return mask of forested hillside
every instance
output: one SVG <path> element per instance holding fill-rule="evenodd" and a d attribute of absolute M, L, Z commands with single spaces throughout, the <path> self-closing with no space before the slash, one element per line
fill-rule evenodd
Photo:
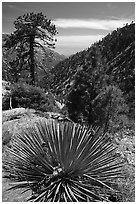
<path fill-rule="evenodd" d="M 134 115 L 134 97 L 135 85 L 134 87 L 135 79 L 135 23 L 130 24 L 118 29 L 109 34 L 104 38 L 100 41 L 94 44 L 86 50 L 79 52 L 65 60 L 56 65 L 54 69 L 54 78 L 51 87 L 55 93 L 65 99 L 68 106 L 71 104 L 71 109 L 69 106 L 71 116 L 72 110 L 79 106 L 80 100 L 82 104 L 79 108 L 80 109 L 88 103 L 87 100 L 92 101 L 99 95 L 105 86 L 107 88 L 113 85 L 118 88 L 119 92 L 125 101 L 129 108 L 129 115 L 132 116 Z M 81 113 L 85 115 L 88 113 Z M 72 109 L 72 103 L 74 107 Z"/>
<path fill-rule="evenodd" d="M 128 101 L 130 107 L 133 109 L 134 103 L 135 82 L 135 24 L 131 24 L 119 29 L 116 30 L 118 31 L 113 31 L 111 35 L 106 36 L 103 40 L 98 43 L 102 50 L 101 52 L 103 57 L 105 57 L 108 65 L 108 68 L 107 73 L 111 76 L 112 80 L 116 82 L 125 95 Z"/>

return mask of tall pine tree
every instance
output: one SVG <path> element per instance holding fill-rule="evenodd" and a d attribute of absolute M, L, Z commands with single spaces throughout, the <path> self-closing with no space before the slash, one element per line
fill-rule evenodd
<path fill-rule="evenodd" d="M 24 15 L 17 18 L 14 23 L 15 27 L 15 31 L 5 38 L 5 42 L 3 46 L 6 50 L 16 50 L 17 55 L 15 60 L 11 62 L 11 66 L 15 69 L 19 66 L 20 66 L 20 71 L 22 70 L 23 66 L 27 64 L 29 68 L 30 76 L 30 84 L 34 85 L 35 83 L 35 69 L 36 65 L 35 58 L 35 47 L 38 47 L 44 49 L 43 45 L 45 45 L 49 47 L 50 48 L 54 48 L 55 44 L 54 36 L 57 34 L 56 26 L 51 23 L 51 20 L 47 20 L 49 19 L 41 13 L 34 14 L 32 11 L 32 13 L 28 13 Z"/>

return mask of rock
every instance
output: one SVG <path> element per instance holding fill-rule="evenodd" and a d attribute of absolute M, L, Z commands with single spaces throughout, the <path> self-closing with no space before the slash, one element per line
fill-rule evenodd
<path fill-rule="evenodd" d="M 53 112 L 44 112 L 38 111 L 31 109 L 19 108 L 15 108 L 15 109 L 3 111 L 3 115 L 2 120 L 3 118 L 2 131 L 2 144 L 5 145 L 11 146 L 12 144 L 12 139 L 16 134 L 21 132 L 24 128 L 29 128 L 27 127 L 31 126 L 35 125 L 37 121 L 41 118 L 54 119 L 60 121 L 70 121 L 68 118 L 61 114 Z"/>
<path fill-rule="evenodd" d="M 11 120 L 19 119 L 20 118 L 26 114 L 27 115 L 35 114 L 36 111 L 32 109 L 18 108 L 14 108 L 16 109 L 7 110 L 3 111 L 2 116 L 2 120 L 3 122 Z"/>
<path fill-rule="evenodd" d="M 16 134 L 21 132 L 24 128 L 28 128 L 29 126 L 34 125 L 39 118 L 44 118 L 42 117 L 37 115 L 36 112 L 37 114 L 36 110 L 31 109 L 19 108 L 15 108 L 15 109 L 3 111 L 3 115 L 2 120 L 3 118 L 2 131 L 2 144 L 10 146 L 12 142 L 12 139 Z"/>
<path fill-rule="evenodd" d="M 55 103 L 60 110 L 62 110 L 65 106 L 65 104 L 64 103 L 60 103 L 60 102 L 55 100 Z"/>

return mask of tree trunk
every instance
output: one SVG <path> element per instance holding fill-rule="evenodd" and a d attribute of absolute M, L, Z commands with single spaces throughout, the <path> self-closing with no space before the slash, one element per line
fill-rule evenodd
<path fill-rule="evenodd" d="M 30 69 L 31 83 L 30 81 L 31 85 L 35 85 L 35 67 L 34 52 L 34 38 L 32 35 L 30 38 Z"/>

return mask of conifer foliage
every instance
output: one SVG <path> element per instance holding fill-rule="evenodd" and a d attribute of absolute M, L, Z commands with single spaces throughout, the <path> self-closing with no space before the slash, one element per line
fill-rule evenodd
<path fill-rule="evenodd" d="M 51 48 L 54 48 L 55 44 L 54 36 L 58 33 L 57 32 L 55 25 L 52 24 L 51 20 L 49 20 L 41 13 L 34 14 L 32 11 L 32 13 L 28 13 L 22 16 L 20 16 L 14 21 L 15 31 L 5 38 L 5 42 L 3 46 L 6 50 L 16 50 L 17 54 L 15 60 L 11 62 L 11 66 L 13 66 L 15 70 L 19 65 L 18 71 L 21 71 L 23 67 L 27 64 L 27 67 L 29 67 L 30 76 L 30 82 L 33 86 L 35 83 L 35 69 L 36 65 L 35 60 L 35 47 L 39 47 L 43 49 L 45 49 L 44 48 L 41 42 L 47 46 Z"/>

